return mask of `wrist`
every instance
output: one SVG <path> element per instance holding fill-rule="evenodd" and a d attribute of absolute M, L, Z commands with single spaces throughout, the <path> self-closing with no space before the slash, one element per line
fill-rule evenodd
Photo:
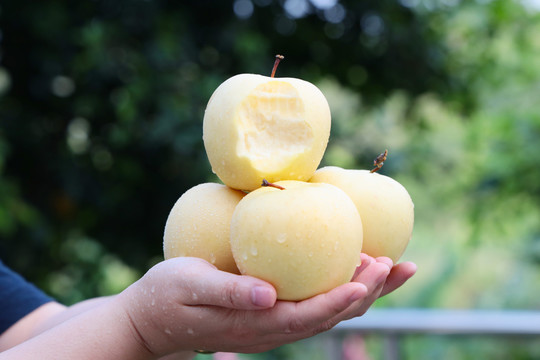
<path fill-rule="evenodd" d="M 146 293 L 140 289 L 137 283 L 130 288 L 118 295 L 115 300 L 119 309 L 124 327 L 134 349 L 138 349 L 138 354 L 145 354 L 146 359 L 173 360 L 189 360 L 194 358 L 197 354 L 191 349 L 186 349 L 174 341 L 167 339 L 169 334 L 163 330 L 164 329 L 153 321 L 161 315 L 156 313 L 156 306 L 153 306 L 151 299 L 146 302 L 134 293 L 139 292 Z M 146 307 L 151 304 L 150 308 Z"/>

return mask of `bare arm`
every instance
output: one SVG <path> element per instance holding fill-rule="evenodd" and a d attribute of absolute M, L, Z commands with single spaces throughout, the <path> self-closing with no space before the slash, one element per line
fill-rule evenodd
<path fill-rule="evenodd" d="M 61 339 L 70 339 L 78 334 L 72 331 L 75 323 L 84 323 L 84 333 L 91 331 L 89 325 L 106 310 L 97 308 L 101 306 L 107 307 L 109 306 L 114 307 L 113 301 L 114 297 L 110 296 L 89 299 L 68 307 L 55 302 L 51 302 L 43 305 L 21 319 L 0 336 L 0 353 L 8 349 L 20 344 L 57 326 L 73 318 L 80 317 L 64 326 L 64 330 L 60 329 L 56 329 L 46 336 L 34 341 L 31 345 L 38 349 L 35 355 L 23 352 L 25 347 L 18 348 L 14 355 L 13 359 L 21 358 L 26 359 L 30 356 L 39 356 L 40 359 L 46 356 L 41 349 L 48 347 L 56 348 L 49 338 L 52 336 Z M 194 357 L 194 353 L 189 352 L 175 354 L 175 360 L 190 359 Z M 112 326 L 104 322 L 96 321 L 97 330 L 108 328 L 112 333 L 114 330 Z M 72 345 L 84 348 L 89 345 L 85 343 L 81 343 Z M 61 354 L 54 352 L 51 358 L 57 358 Z M 107 349 L 106 343 L 102 343 L 99 347 Z M 91 352 L 88 357 L 91 358 L 98 355 Z M 10 355 L 10 352 L 6 354 L 0 354 L 0 359 L 4 356 Z M 83 316 L 78 316 L 90 310 L 90 313 Z M 116 318 L 109 318 L 113 323 Z M 64 345 L 67 341 L 61 341 Z M 118 339 L 113 336 L 112 340 Z"/>
<path fill-rule="evenodd" d="M 143 344 L 139 342 L 138 336 L 120 302 L 113 298 L 96 305 L 87 310 L 83 311 L 30 339 L 0 354 L 0 359 L 90 359 L 132 359 L 137 360 L 156 359 L 157 356 L 148 351 Z M 191 352 L 186 352 L 185 357 L 177 357 L 181 359 L 191 359 L 193 356 Z"/>
<path fill-rule="evenodd" d="M 0 337 L 0 352 L 19 344 L 79 314 L 102 304 L 111 299 L 111 297 L 99 297 L 97 298 L 89 299 L 68 307 L 53 301 L 45 304 L 39 307 L 21 319 L 4 332 Z"/>
<path fill-rule="evenodd" d="M 49 302 L 39 307 L 18 321 L 1 334 L 0 339 L 0 352 L 1 352 L 21 343 L 36 335 L 36 329 L 42 324 L 64 311 L 66 307 L 55 302 Z"/>

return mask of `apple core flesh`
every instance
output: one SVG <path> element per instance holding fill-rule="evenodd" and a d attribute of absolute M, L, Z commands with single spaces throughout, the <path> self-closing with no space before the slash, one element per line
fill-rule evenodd
<path fill-rule="evenodd" d="M 285 188 L 284 190 L 273 187 L 263 187 L 248 194 L 237 205 L 231 221 L 231 248 L 238 267 L 242 274 L 249 275 L 265 280 L 275 286 L 278 299 L 295 301 L 308 298 L 350 281 L 360 260 L 360 253 L 362 245 L 362 222 L 353 202 L 343 191 L 334 186 L 326 184 L 313 184 L 291 180 L 274 183 Z"/>
<path fill-rule="evenodd" d="M 204 259 L 211 263 L 221 270 L 233 273 L 239 273 L 231 252 L 229 239 L 230 235 L 230 224 L 232 215 L 237 204 L 246 195 L 242 192 L 231 189 L 222 184 L 212 183 L 206 183 L 195 186 L 184 193 L 176 202 L 170 212 L 165 226 L 163 247 L 165 259 L 183 256 L 190 256 Z"/>
<path fill-rule="evenodd" d="M 414 205 L 408 192 L 400 183 L 387 176 L 365 170 L 352 170 L 329 166 L 316 171 L 310 182 L 319 183 L 326 183 L 334 185 L 345 191 L 354 202 L 362 219 L 364 235 L 362 252 L 374 257 L 385 256 L 390 258 L 396 263 L 405 250 L 412 236 L 414 221 Z"/>
<path fill-rule="evenodd" d="M 273 182 L 286 179 L 307 180 L 311 177 L 319 164 L 326 148 L 330 132 L 330 110 L 324 95 L 313 84 L 299 79 L 289 78 L 274 78 L 252 74 L 241 74 L 228 79 L 218 87 L 210 99 L 205 112 L 203 124 L 203 138 L 205 147 L 212 169 L 225 184 L 233 188 L 244 190 L 253 190 L 259 187 L 263 178 Z"/>

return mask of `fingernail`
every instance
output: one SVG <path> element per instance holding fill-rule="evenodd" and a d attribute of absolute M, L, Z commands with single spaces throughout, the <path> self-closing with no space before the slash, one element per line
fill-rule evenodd
<path fill-rule="evenodd" d="M 274 306 L 275 301 L 275 297 L 272 290 L 267 287 L 261 286 L 255 286 L 251 292 L 251 298 L 252 304 L 258 307 L 263 307 L 265 308 Z"/>

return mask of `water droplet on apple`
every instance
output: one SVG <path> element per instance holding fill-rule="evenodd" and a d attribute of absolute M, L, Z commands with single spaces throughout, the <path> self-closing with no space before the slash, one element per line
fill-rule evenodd
<path fill-rule="evenodd" d="M 151 291 L 151 293 L 154 293 L 155 291 L 155 286 L 152 286 Z"/>
<path fill-rule="evenodd" d="M 212 252 L 210 255 L 210 263 L 215 264 L 216 260 L 216 257 L 214 253 Z"/>
<path fill-rule="evenodd" d="M 152 299 L 151 304 L 153 307 L 155 304 L 155 299 Z"/>
<path fill-rule="evenodd" d="M 166 334 L 171 335 L 172 333 L 173 332 L 169 329 L 167 327 L 164 331 Z"/>
<path fill-rule="evenodd" d="M 197 294 L 193 292 L 192 295 L 192 300 L 194 301 L 198 300 L 198 295 Z"/>
<path fill-rule="evenodd" d="M 251 251 L 250 251 L 253 256 L 257 256 L 258 255 L 258 251 L 256 247 L 254 246 L 252 246 L 251 249 Z"/>
<path fill-rule="evenodd" d="M 313 257 L 313 253 L 311 252 L 309 252 L 308 255 L 308 257 L 312 258 Z"/>
<path fill-rule="evenodd" d="M 192 328 L 188 328 L 187 331 L 188 334 L 193 335 L 194 334 L 194 330 Z"/>
<path fill-rule="evenodd" d="M 248 257 L 247 253 L 243 253 L 242 255 L 242 259 L 245 260 L 249 259 L 248 258 Z"/>
<path fill-rule="evenodd" d="M 277 235 L 276 241 L 279 243 L 284 243 L 287 239 L 287 234 L 285 233 L 281 233 Z"/>

